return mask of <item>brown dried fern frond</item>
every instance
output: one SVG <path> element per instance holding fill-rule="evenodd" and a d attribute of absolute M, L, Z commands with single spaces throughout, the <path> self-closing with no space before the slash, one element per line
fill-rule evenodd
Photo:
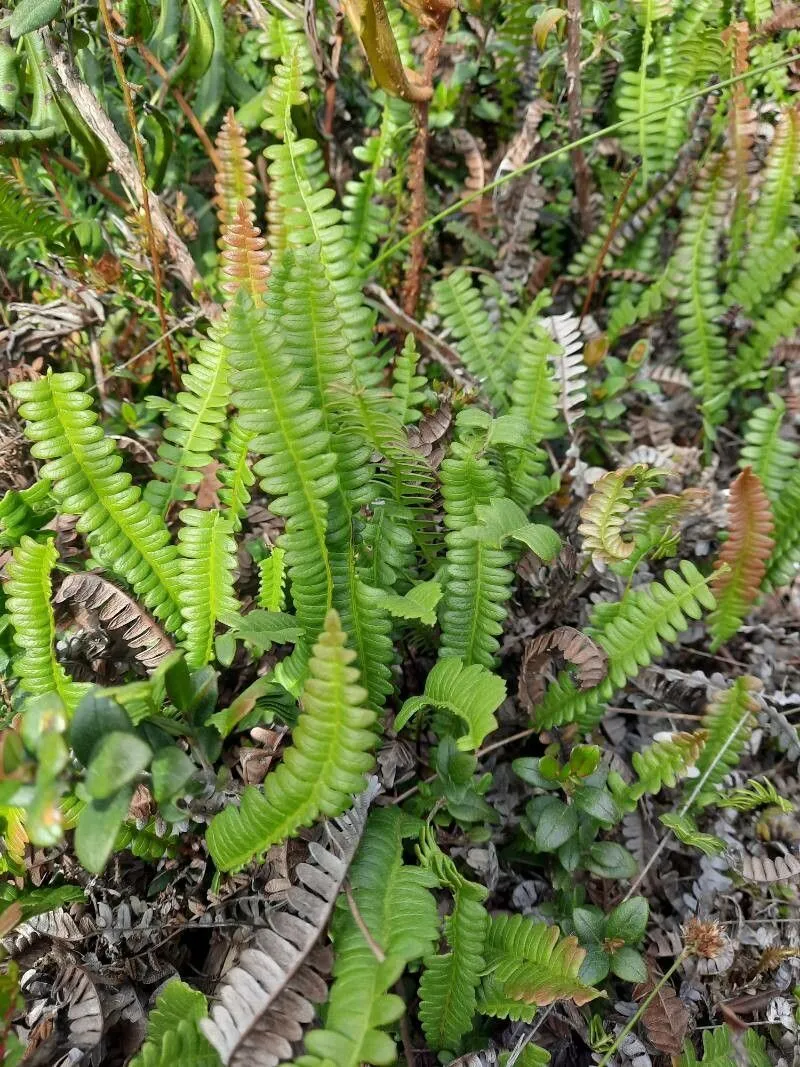
<path fill-rule="evenodd" d="M 100 575 L 90 572 L 72 573 L 64 580 L 53 599 L 55 603 L 66 603 L 94 611 L 105 628 L 121 641 L 127 645 L 133 657 L 148 671 L 154 670 L 164 658 L 175 650 L 172 641 L 155 621 L 130 597 Z"/>
<path fill-rule="evenodd" d="M 749 608 L 756 600 L 774 544 L 772 533 L 774 526 L 769 500 L 758 476 L 749 466 L 744 468 L 731 485 L 728 510 L 730 536 L 723 546 L 715 566 L 720 572 L 713 582 L 713 590 L 718 605 L 709 617 L 709 625 L 713 638 L 712 647 L 714 651 L 737 632 Z"/>
<path fill-rule="evenodd" d="M 253 222 L 255 218 L 254 200 L 256 189 L 253 164 L 247 147 L 244 128 L 237 122 L 232 107 L 227 113 L 220 129 L 216 143 L 221 165 L 215 179 L 215 202 L 221 234 L 220 245 L 223 241 L 226 229 L 234 223 L 238 215 L 240 204 L 244 204 L 246 216 Z"/>
<path fill-rule="evenodd" d="M 265 292 L 270 272 L 269 263 L 269 254 L 265 249 L 266 242 L 248 214 L 246 205 L 243 200 L 238 206 L 235 218 L 225 230 L 221 239 L 222 253 L 221 273 L 224 279 L 221 286 L 224 292 L 232 297 L 241 289 L 245 289 L 256 303 Z"/>
<path fill-rule="evenodd" d="M 604 650 L 579 630 L 569 626 L 562 626 L 550 632 L 538 636 L 527 644 L 523 658 L 519 681 L 519 698 L 526 710 L 530 711 L 541 702 L 546 686 L 544 669 L 557 655 L 576 667 L 579 689 L 584 690 L 592 688 L 604 681 L 607 671 L 607 656 Z"/>

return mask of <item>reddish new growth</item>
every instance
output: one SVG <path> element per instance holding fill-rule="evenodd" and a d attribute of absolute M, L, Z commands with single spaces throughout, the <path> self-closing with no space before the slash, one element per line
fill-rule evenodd
<path fill-rule="evenodd" d="M 231 224 L 225 228 L 221 238 L 222 258 L 223 291 L 233 297 L 243 287 L 256 302 L 265 292 L 270 271 L 269 266 L 269 253 L 265 251 L 265 240 L 249 216 L 245 202 L 239 202 L 237 213 Z"/>

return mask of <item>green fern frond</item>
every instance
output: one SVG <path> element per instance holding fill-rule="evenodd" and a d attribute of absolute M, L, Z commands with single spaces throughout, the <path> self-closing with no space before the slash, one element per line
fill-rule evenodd
<path fill-rule="evenodd" d="M 681 631 L 687 628 L 691 619 L 700 619 L 704 610 L 712 611 L 716 603 L 708 587 L 710 579 L 703 576 L 692 563 L 683 560 L 678 570 L 666 570 L 663 584 L 655 582 L 629 591 L 604 619 L 602 611 L 595 611 L 590 637 L 603 647 L 608 657 L 608 675 L 600 685 L 581 692 L 568 675 L 562 674 L 548 688 L 541 704 L 534 710 L 534 721 L 539 729 L 574 721 L 612 696 L 615 692 L 663 653 L 663 644 L 674 642 Z"/>
<path fill-rule="evenodd" d="M 48 479 L 39 479 L 30 487 L 20 490 L 9 489 L 0 500 L 0 548 L 8 548 L 16 546 L 25 534 L 34 535 L 46 525 L 55 513 L 50 499 L 51 485 Z"/>
<path fill-rule="evenodd" d="M 441 587 L 436 578 L 413 585 L 406 593 L 402 595 L 381 589 L 379 593 L 381 605 L 395 618 L 406 620 L 418 620 L 427 626 L 434 626 L 436 622 L 436 608 L 441 598 L 442 592 Z"/>
<path fill-rule="evenodd" d="M 500 410 L 504 410 L 507 403 L 506 397 L 509 369 L 495 360 L 493 354 L 496 333 L 483 303 L 480 291 L 474 287 L 467 271 L 459 268 L 433 285 L 433 293 L 435 304 L 442 317 L 444 326 L 454 338 L 459 353 L 465 366 L 482 384 L 489 399 Z"/>
<path fill-rule="evenodd" d="M 361 556 L 366 559 L 362 570 L 367 584 L 380 589 L 389 590 L 394 588 L 400 579 L 406 579 L 414 562 L 415 551 L 413 531 L 414 525 L 414 514 L 412 510 L 394 502 L 381 500 L 374 504 L 372 513 L 363 529 L 361 543 Z"/>
<path fill-rule="evenodd" d="M 173 631 L 180 627 L 180 613 L 177 603 L 177 551 L 160 516 L 141 499 L 140 490 L 131 484 L 131 476 L 121 471 L 122 459 L 112 440 L 103 434 L 89 396 L 79 391 L 85 376 L 76 373 L 50 374 L 36 381 L 19 383 L 11 387 L 12 394 L 21 401 L 20 412 L 27 421 L 26 434 L 33 443 L 32 456 L 45 460 L 40 476 L 52 481 L 52 492 L 62 513 L 79 516 L 76 526 L 101 564 L 130 584 L 143 603 Z"/>
<path fill-rule="evenodd" d="M 783 339 L 791 337 L 800 324 L 800 265 L 783 290 L 770 305 L 759 307 L 759 316 L 753 328 L 736 350 L 735 367 L 739 379 L 746 385 L 752 385 L 753 379 L 765 367 L 767 360 L 776 344 Z"/>
<path fill-rule="evenodd" d="M 56 693 L 70 712 L 74 710 L 88 686 L 72 682 L 55 656 L 55 623 L 51 600 L 51 573 L 58 556 L 52 540 L 40 544 L 27 536 L 23 536 L 6 567 L 5 593 L 7 598 L 5 608 L 10 618 L 16 644 L 23 652 L 14 658 L 13 667 L 24 691 L 31 696 Z"/>
<path fill-rule="evenodd" d="M 220 500 L 225 506 L 225 514 L 234 532 L 239 532 L 242 527 L 242 520 L 245 516 L 247 507 L 251 500 L 250 489 L 256 480 L 249 463 L 249 449 L 253 434 L 245 431 L 237 420 L 233 420 L 223 443 L 221 455 L 221 464 L 216 473 L 221 485 L 218 494 Z"/>
<path fill-rule="evenodd" d="M 791 814 L 794 810 L 794 805 L 778 793 L 774 784 L 764 777 L 763 779 L 750 779 L 742 786 L 723 793 L 716 799 L 716 804 L 721 807 L 746 812 L 761 807 L 775 807 L 787 814 Z"/>
<path fill-rule="evenodd" d="M 80 248 L 71 224 L 51 210 L 53 202 L 32 195 L 21 187 L 15 178 L 8 175 L 0 175 L 0 244 L 7 253 L 28 242 L 39 241 L 50 253 L 76 257 L 80 253 Z"/>
<path fill-rule="evenodd" d="M 311 394 L 300 386 L 301 370 L 294 368 L 283 349 L 281 337 L 269 323 L 263 310 L 257 309 L 243 292 L 229 310 L 229 327 L 224 339 L 230 355 L 233 398 L 243 430 L 254 434 L 249 447 L 262 456 L 254 468 L 263 490 L 271 497 L 271 511 L 286 518 L 286 528 L 279 541 L 286 552 L 286 564 L 297 617 L 309 635 L 317 634 L 332 603 L 333 581 L 326 540 L 327 520 L 326 498 L 336 489 L 335 458 Z"/>
<path fill-rule="evenodd" d="M 800 564 L 800 467 L 796 466 L 773 506 L 774 530 L 775 546 L 768 562 L 765 580 L 765 587 L 774 588 L 790 584 L 797 575 Z"/>
<path fill-rule="evenodd" d="M 606 473 L 596 482 L 589 497 L 581 510 L 581 523 L 578 529 L 584 540 L 583 548 L 590 552 L 594 561 L 601 563 L 615 563 L 629 558 L 635 549 L 635 538 L 624 539 L 623 528 L 637 502 L 645 497 L 648 491 L 659 484 L 663 476 L 663 472 L 648 467 L 644 464 L 637 464 Z"/>
<path fill-rule="evenodd" d="M 392 378 L 392 397 L 389 403 L 389 410 L 398 420 L 403 427 L 418 423 L 422 414 L 421 409 L 425 399 L 425 389 L 427 382 L 425 376 L 416 373 L 419 358 L 413 334 L 409 333 L 406 337 L 403 348 L 395 359 Z"/>
<path fill-rule="evenodd" d="M 215 457 L 225 424 L 227 407 L 230 401 L 229 371 L 227 354 L 221 342 L 223 327 L 214 327 L 200 345 L 195 356 L 181 380 L 183 388 L 167 409 L 167 423 L 152 472 L 159 477 L 149 482 L 144 492 L 144 501 L 164 516 L 173 502 L 194 500 L 196 488 L 202 480 L 202 471 Z M 159 396 L 158 404 L 162 409 L 165 403 Z"/>
<path fill-rule="evenodd" d="M 199 991 L 193 989 L 177 978 L 168 982 L 158 997 L 154 1008 L 148 1017 L 146 1042 L 131 1062 L 131 1067 L 198 1067 L 221 1067 L 221 1061 L 218 1054 L 199 1030 L 198 1021 L 208 1015 L 206 999 Z"/>
<path fill-rule="evenodd" d="M 285 585 L 285 550 L 275 545 L 270 551 L 269 555 L 259 562 L 259 583 L 258 602 L 260 607 L 273 612 L 284 611 L 286 606 Z"/>
<path fill-rule="evenodd" d="M 744 443 L 739 461 L 740 469 L 750 466 L 761 482 L 770 500 L 774 503 L 778 503 L 796 467 L 799 449 L 797 443 L 781 436 L 786 409 L 785 402 L 778 394 L 770 394 L 768 406 L 762 406 L 753 411 L 744 430 Z"/>
<path fill-rule="evenodd" d="M 389 991 L 409 962 L 428 956 L 438 937 L 438 918 L 435 899 L 429 890 L 436 882 L 429 871 L 402 863 L 403 839 L 419 834 L 419 824 L 397 808 L 384 808 L 372 812 L 358 853 L 348 875 L 356 908 L 374 943 L 370 945 L 348 907 L 342 907 L 334 921 L 332 935 L 336 951 L 334 978 L 326 1010 L 324 1028 L 308 1031 L 305 1037 L 306 1054 L 295 1059 L 296 1067 L 357 1067 L 361 1064 L 391 1065 L 396 1057 L 396 1047 L 384 1028 L 397 1021 L 406 1010 L 402 999 Z M 373 949 L 376 944 L 384 958 L 380 960 Z"/>
<path fill-rule="evenodd" d="M 692 199 L 684 217 L 672 268 L 672 276 L 678 288 L 677 313 L 683 358 L 702 406 L 706 431 L 713 437 L 714 427 L 724 419 L 725 387 L 730 384 L 726 339 L 718 321 L 724 313 L 718 280 L 717 240 L 725 221 L 727 209 L 727 194 L 730 182 L 724 158 L 720 157 L 699 177 Z"/>
<path fill-rule="evenodd" d="M 349 636 L 350 643 L 356 655 L 356 663 L 362 683 L 367 691 L 367 706 L 376 711 L 381 709 L 392 691 L 391 666 L 394 659 L 394 648 L 391 638 L 391 623 L 388 612 L 382 602 L 382 592 L 367 585 L 362 579 L 352 547 L 348 547 L 344 564 L 344 572 L 340 578 L 336 572 L 335 605 L 341 614 L 342 624 Z"/>
<path fill-rule="evenodd" d="M 494 713 L 506 697 L 505 682 L 477 663 L 466 667 L 458 658 L 448 657 L 438 661 L 427 675 L 424 695 L 407 698 L 395 720 L 394 727 L 398 731 L 420 710 L 427 707 L 446 711 L 463 720 L 468 728 L 468 732 L 457 740 L 457 748 L 466 751 L 475 751 L 480 747 L 487 735 L 498 727 Z"/>
<path fill-rule="evenodd" d="M 600 991 L 579 981 L 578 974 L 586 954 L 574 936 L 561 937 L 558 927 L 535 922 L 520 915 L 501 915 L 491 920 L 485 944 L 487 970 L 478 1004 L 478 1012 L 496 1017 L 530 1021 L 538 1008 L 563 999 L 571 1000 L 580 1006 L 601 995 Z"/>
<path fill-rule="evenodd" d="M 219 511 L 204 511 L 188 508 L 181 512 L 182 527 L 179 532 L 179 550 L 181 569 L 178 581 L 178 599 L 184 623 L 186 658 L 189 667 L 199 668 L 209 663 L 213 658 L 216 623 L 229 613 L 238 613 L 240 607 L 234 593 L 234 576 L 237 566 L 237 548 L 231 525 Z"/>
<path fill-rule="evenodd" d="M 748 739 L 756 723 L 756 714 L 760 705 L 758 694 L 762 688 L 762 683 L 755 677 L 745 675 L 736 679 L 729 688 L 715 694 L 705 711 L 702 724 L 708 735 L 706 742 L 696 764 L 696 769 L 705 780 L 700 794 L 694 802 L 694 807 L 701 807 L 715 801 L 718 796 L 718 786 L 729 772 L 738 764 Z"/>
<path fill-rule="evenodd" d="M 614 789 L 616 798 L 624 801 L 626 807 L 633 811 L 639 798 L 645 794 L 656 795 L 666 786 L 674 787 L 679 779 L 693 773 L 695 765 L 707 738 L 707 732 L 700 730 L 693 733 L 668 733 L 664 735 L 657 735 L 653 743 L 643 750 L 632 755 L 632 763 L 638 779 L 623 790 Z"/>
<path fill-rule="evenodd" d="M 460 658 L 467 666 L 475 662 L 491 669 L 506 612 L 505 606 L 513 579 L 510 553 L 470 537 L 465 531 L 479 522 L 476 506 L 488 506 L 500 496 L 497 478 L 485 457 L 478 455 L 476 443 L 455 441 L 440 470 L 441 490 L 444 501 L 447 551 L 444 575 L 441 620 L 441 656 Z"/>
<path fill-rule="evenodd" d="M 489 892 L 482 886 L 466 879 L 457 871 L 454 862 L 437 847 L 433 831 L 427 825 L 422 832 L 418 851 L 422 865 L 432 871 L 441 887 L 449 889 L 454 897 L 452 909 L 444 921 L 444 931 L 450 950 L 445 954 L 427 957 L 419 988 L 420 996 L 419 1020 L 428 1043 L 435 1051 L 454 1053 L 459 1049 L 463 1038 L 471 1030 L 477 1005 L 477 991 L 485 965 L 483 950 L 490 918 L 483 903 Z"/>
<path fill-rule="evenodd" d="M 212 820 L 207 833 L 207 844 L 217 866 L 223 870 L 234 870 L 324 814 L 330 818 L 342 813 L 351 803 L 351 796 L 364 789 L 364 776 L 375 762 L 371 752 L 377 738 L 372 726 L 376 715 L 362 706 L 367 693 L 358 683 L 358 671 L 351 665 L 356 655 L 347 648 L 337 613 L 330 611 L 308 664 L 309 675 L 301 699 L 302 710 L 292 734 L 293 743 L 277 769 L 268 775 L 262 791 L 253 787 L 246 788 L 239 808 L 226 808 Z"/>
<path fill-rule="evenodd" d="M 513 353 L 516 359 L 516 371 L 510 388 L 511 414 L 523 417 L 529 430 L 531 445 L 554 436 L 557 427 L 559 391 L 552 372 L 552 358 L 559 354 L 560 347 L 540 320 L 539 311 L 545 301 L 540 297 L 523 313 L 515 308 L 510 308 L 501 333 L 501 352 Z"/>

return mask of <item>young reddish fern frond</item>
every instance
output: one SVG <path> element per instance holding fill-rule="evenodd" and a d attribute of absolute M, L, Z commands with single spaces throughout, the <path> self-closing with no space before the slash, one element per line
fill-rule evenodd
<path fill-rule="evenodd" d="M 722 548 L 716 566 L 720 568 L 725 567 L 712 583 L 718 606 L 709 617 L 709 625 L 713 638 L 712 649 L 716 650 L 738 630 L 748 609 L 757 597 L 774 544 L 772 536 L 773 520 L 768 497 L 760 480 L 749 466 L 744 468 L 731 485 L 729 507 L 730 536 Z"/>
<path fill-rule="evenodd" d="M 245 290 L 257 304 L 265 292 L 270 272 L 269 263 L 269 254 L 265 249 L 266 242 L 250 217 L 245 201 L 240 201 L 231 224 L 225 227 L 220 242 L 222 249 L 222 265 L 221 270 L 224 280 L 221 286 L 224 292 L 232 297 L 241 289 Z"/>
<path fill-rule="evenodd" d="M 247 217 L 252 220 L 256 219 L 254 199 L 256 188 L 253 166 L 246 143 L 245 132 L 230 109 L 227 113 L 220 129 L 216 144 L 222 166 L 215 177 L 215 202 L 221 234 L 220 245 L 227 228 L 233 224 L 238 214 L 239 205 L 243 203 Z"/>

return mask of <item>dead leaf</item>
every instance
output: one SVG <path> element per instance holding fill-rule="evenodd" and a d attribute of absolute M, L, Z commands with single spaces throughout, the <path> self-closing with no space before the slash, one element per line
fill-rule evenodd
<path fill-rule="evenodd" d="M 689 1022 L 689 1011 L 677 995 L 673 987 L 667 982 L 659 990 L 650 1002 L 642 1017 L 650 1042 L 660 1051 L 668 1055 L 680 1056 Z M 649 980 L 634 987 L 633 996 L 636 1001 L 641 1001 L 647 998 L 661 977 L 655 968 L 651 968 Z"/>

